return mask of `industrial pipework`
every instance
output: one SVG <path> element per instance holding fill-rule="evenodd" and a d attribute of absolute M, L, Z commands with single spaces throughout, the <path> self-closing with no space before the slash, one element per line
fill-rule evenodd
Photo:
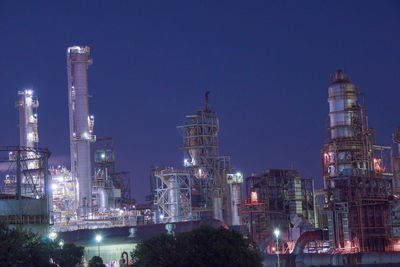
<path fill-rule="evenodd" d="M 69 98 L 69 112 L 70 134 L 70 143 L 71 171 L 74 177 L 76 177 L 78 182 L 78 215 L 83 216 L 87 216 L 91 210 L 92 205 L 91 201 L 92 197 L 91 168 L 90 147 L 90 143 L 96 140 L 95 134 L 93 136 L 94 117 L 89 115 L 87 72 L 88 66 L 92 64 L 92 59 L 89 58 L 90 52 L 90 47 L 73 46 L 67 49 L 68 92 Z"/>

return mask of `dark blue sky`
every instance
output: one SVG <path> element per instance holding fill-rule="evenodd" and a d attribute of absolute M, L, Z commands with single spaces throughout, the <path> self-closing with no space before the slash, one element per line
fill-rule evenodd
<path fill-rule="evenodd" d="M 377 130 L 378 141 L 386 145 L 391 144 L 391 134 L 399 123 L 400 70 L 400 5 L 397 1 L 136 1 L 0 1 L 0 145 L 18 144 L 18 115 L 13 103 L 17 98 L 17 90 L 32 87 L 39 95 L 39 124 L 40 146 L 49 148 L 52 152 L 53 163 L 67 163 L 69 158 L 66 56 L 66 47 L 74 45 L 90 45 L 94 62 L 89 71 L 90 110 L 95 116 L 95 135 L 115 138 L 117 169 L 132 171 L 134 196 L 141 201 L 148 192 L 148 170 L 151 165 L 182 165 L 182 152 L 176 148 L 181 144 L 181 135 L 175 127 L 182 123 L 185 115 L 193 113 L 203 105 L 204 91 L 211 90 L 210 106 L 218 112 L 220 120 L 220 153 L 231 155 L 233 163 L 247 175 L 268 168 L 296 168 L 305 176 L 316 178 L 317 184 L 321 184 L 320 149 L 326 136 L 325 125 L 328 118 L 327 90 L 330 73 L 342 68 L 365 94 L 370 125 Z"/>

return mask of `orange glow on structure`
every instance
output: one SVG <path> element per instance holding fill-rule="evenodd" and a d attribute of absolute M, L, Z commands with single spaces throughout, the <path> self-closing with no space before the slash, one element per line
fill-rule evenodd
<path fill-rule="evenodd" d="M 257 192 L 251 192 L 251 202 L 253 203 L 258 202 L 258 197 Z"/>
<path fill-rule="evenodd" d="M 393 243 L 393 251 L 400 251 L 400 240 L 397 240 L 397 241 Z"/>
<path fill-rule="evenodd" d="M 382 159 L 376 158 L 373 159 L 374 166 L 374 170 L 377 172 L 385 172 L 385 168 L 386 169 L 383 165 Z"/>

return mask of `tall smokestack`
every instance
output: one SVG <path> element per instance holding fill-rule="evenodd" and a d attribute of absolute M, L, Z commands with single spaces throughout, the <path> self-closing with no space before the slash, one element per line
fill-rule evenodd
<path fill-rule="evenodd" d="M 93 130 L 94 120 L 93 116 L 89 116 L 88 96 L 87 73 L 88 66 L 92 64 L 92 60 L 89 58 L 90 52 L 90 47 L 73 46 L 67 49 L 68 92 L 69 98 L 69 112 L 70 134 L 71 172 L 78 182 L 78 216 L 87 216 L 91 209 L 92 203 L 91 167 L 90 148 L 90 143 L 95 141 L 96 137 L 92 134 Z"/>

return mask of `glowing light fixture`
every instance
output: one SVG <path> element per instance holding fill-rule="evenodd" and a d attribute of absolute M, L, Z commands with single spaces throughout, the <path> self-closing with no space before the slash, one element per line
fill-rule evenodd
<path fill-rule="evenodd" d="M 102 236 L 99 234 L 98 233 L 95 237 L 96 242 L 99 243 L 102 241 Z"/>
<path fill-rule="evenodd" d="M 276 238 L 278 238 L 280 234 L 280 230 L 279 229 L 275 229 L 274 232 L 274 236 L 275 234 Z"/>
<path fill-rule="evenodd" d="M 57 233 L 53 231 L 49 233 L 49 237 L 53 242 L 57 237 Z"/>
<path fill-rule="evenodd" d="M 64 241 L 62 238 L 59 242 L 59 245 L 62 249 L 64 245 Z"/>
<path fill-rule="evenodd" d="M 276 249 L 277 259 L 277 263 L 278 267 L 280 267 L 280 262 L 279 255 L 278 250 L 279 252 L 279 243 L 278 238 L 280 234 L 280 231 L 277 227 L 274 231 L 274 235 L 276 236 Z"/>

